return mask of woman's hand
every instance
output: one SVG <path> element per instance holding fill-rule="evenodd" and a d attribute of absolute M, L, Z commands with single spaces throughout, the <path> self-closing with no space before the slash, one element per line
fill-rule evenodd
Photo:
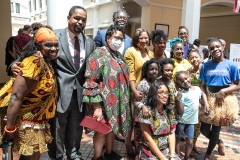
<path fill-rule="evenodd" d="M 94 110 L 93 113 L 93 117 L 96 118 L 97 122 L 98 121 L 102 120 L 103 116 L 102 109 L 100 103 L 93 103 L 93 105 L 92 105 Z"/>
<path fill-rule="evenodd" d="M 140 91 L 137 90 L 133 92 L 134 96 L 134 97 L 137 101 L 141 101 L 143 97 L 144 94 Z"/>
<path fill-rule="evenodd" d="M 20 66 L 21 62 L 17 62 L 13 63 L 11 67 L 11 71 L 14 77 L 16 77 L 20 71 L 21 67 Z"/>
<path fill-rule="evenodd" d="M 151 115 L 149 110 L 147 106 L 143 105 L 142 108 L 143 117 L 147 119 L 147 118 L 151 117 L 149 116 Z"/>
<path fill-rule="evenodd" d="M 223 101 L 224 103 L 224 98 L 226 94 L 222 88 L 217 94 L 216 97 L 216 101 L 218 105 L 222 105 Z"/>
<path fill-rule="evenodd" d="M 206 115 L 209 114 L 210 108 L 209 109 L 209 104 L 207 103 L 205 103 L 204 106 L 203 110 L 204 108 L 204 112 Z"/>

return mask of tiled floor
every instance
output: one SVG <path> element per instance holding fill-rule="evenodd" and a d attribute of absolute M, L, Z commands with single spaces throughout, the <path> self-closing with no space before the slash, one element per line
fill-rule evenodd
<path fill-rule="evenodd" d="M 225 151 L 226 155 L 224 156 L 220 156 L 217 151 L 217 146 L 214 150 L 212 156 L 212 160 L 240 160 L 240 115 L 237 120 L 232 126 L 228 127 L 222 127 L 220 136 L 223 141 L 225 145 Z M 82 155 L 84 160 L 91 160 L 93 156 L 93 146 L 92 137 L 91 133 L 87 135 L 85 134 L 84 133 L 81 145 L 81 149 Z M 195 159 L 198 160 L 203 160 L 204 153 L 206 152 L 206 148 L 208 143 L 208 140 L 202 135 L 200 135 L 197 142 L 197 145 L 202 152 L 202 154 L 200 155 L 195 155 Z M 125 160 L 131 160 L 131 158 L 127 157 L 126 156 L 126 152 L 124 143 L 118 142 L 116 141 L 114 145 L 114 150 L 121 155 L 125 157 Z M 14 156 L 14 160 L 18 160 L 20 158 L 19 157 L 15 152 Z M 46 156 L 44 156 L 43 160 L 47 160 Z"/>

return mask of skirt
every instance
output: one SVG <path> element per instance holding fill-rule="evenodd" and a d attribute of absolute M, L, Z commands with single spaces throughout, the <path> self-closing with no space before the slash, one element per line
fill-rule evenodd
<path fill-rule="evenodd" d="M 224 103 L 223 101 L 222 105 L 218 105 L 216 98 L 216 94 L 214 93 L 212 93 L 208 90 L 207 89 L 208 95 L 207 97 L 210 110 L 209 114 L 206 115 L 206 114 L 201 115 L 201 121 L 206 122 L 204 123 L 212 124 L 216 126 L 231 126 L 236 120 L 238 116 L 239 108 L 238 100 L 235 94 L 227 94 L 224 98 Z"/>
<path fill-rule="evenodd" d="M 22 120 L 18 121 L 18 128 L 16 132 L 16 134 L 14 138 L 13 152 L 17 152 L 22 155 L 28 156 L 33 155 L 34 151 L 35 152 L 43 153 L 48 151 L 47 144 L 52 142 L 52 138 L 53 139 L 50 132 L 50 125 L 46 122 L 48 121 L 25 121 Z"/>

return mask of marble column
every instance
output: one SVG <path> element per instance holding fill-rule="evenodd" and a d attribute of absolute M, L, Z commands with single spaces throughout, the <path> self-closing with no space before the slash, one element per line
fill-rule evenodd
<path fill-rule="evenodd" d="M 182 21 L 182 25 L 186 26 L 188 28 L 189 32 L 189 42 L 192 43 L 193 43 L 194 39 L 200 38 L 199 37 L 200 20 L 201 4 L 201 0 L 183 0 L 183 4 Z"/>
<path fill-rule="evenodd" d="M 96 4 L 94 7 L 93 5 L 94 17 L 93 31 L 93 35 L 94 37 L 97 33 L 98 29 L 99 17 L 98 19 L 99 14 L 98 16 L 99 12 L 99 8 Z"/>

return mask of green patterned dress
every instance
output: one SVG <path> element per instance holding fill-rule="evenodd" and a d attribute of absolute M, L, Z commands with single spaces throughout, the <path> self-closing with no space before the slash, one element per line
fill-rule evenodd
<path fill-rule="evenodd" d="M 102 105 L 103 113 L 105 118 L 104 119 L 112 128 L 114 135 L 119 133 L 125 136 L 127 135 L 132 119 L 130 115 L 129 98 L 130 100 L 129 81 L 129 70 L 128 66 L 119 52 L 113 53 L 109 52 L 109 51 L 105 46 L 96 49 L 90 56 L 87 62 L 85 74 L 86 80 L 84 84 L 83 98 L 83 102 L 87 103 L 101 103 Z M 87 109 L 91 109 L 88 106 Z M 87 112 L 90 114 L 92 112 Z"/>

